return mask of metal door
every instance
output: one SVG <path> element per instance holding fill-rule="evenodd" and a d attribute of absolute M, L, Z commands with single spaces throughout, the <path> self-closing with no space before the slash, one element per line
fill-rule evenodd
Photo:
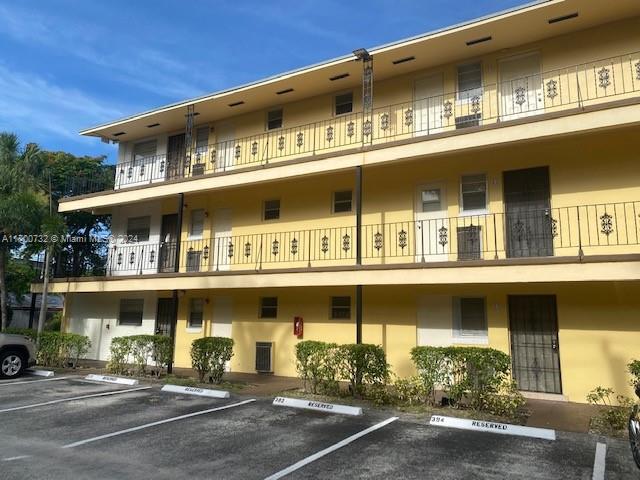
<path fill-rule="evenodd" d="M 177 222 L 178 218 L 177 214 L 162 215 L 161 234 L 161 238 L 159 264 L 158 264 L 160 272 L 175 272 L 175 258 L 177 243 L 177 231 L 178 227 Z"/>
<path fill-rule="evenodd" d="M 173 298 L 159 298 L 157 304 L 156 322 L 155 329 L 155 334 L 169 336 L 171 333 L 171 328 L 173 323 L 174 307 Z"/>
<path fill-rule="evenodd" d="M 185 164 L 186 149 L 185 148 L 185 133 L 168 137 L 167 156 L 166 178 L 169 179 L 177 178 L 183 176 Z"/>

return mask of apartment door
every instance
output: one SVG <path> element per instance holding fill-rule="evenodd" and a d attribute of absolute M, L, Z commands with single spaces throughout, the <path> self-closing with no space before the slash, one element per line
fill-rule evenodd
<path fill-rule="evenodd" d="M 550 207 L 550 196 L 549 173 L 548 167 L 533 168 L 503 172 L 503 176 L 505 211 L 505 221 L 507 252 L 507 257 L 530 257 L 553 256 L 553 246 L 552 223 Z"/>
<path fill-rule="evenodd" d="M 174 305 L 173 298 L 158 298 L 157 306 L 155 330 L 155 334 L 162 335 L 170 335 L 173 322 L 174 310 Z"/>
<path fill-rule="evenodd" d="M 178 218 L 178 214 L 168 214 L 162 216 L 159 256 L 159 261 L 158 266 L 160 272 L 173 272 L 175 269 L 175 257 L 177 245 Z"/>
<path fill-rule="evenodd" d="M 232 211 L 228 207 L 214 210 L 213 223 L 213 250 L 214 256 L 211 262 L 212 268 L 220 271 L 225 270 L 229 270 L 236 253 L 234 249 L 244 247 L 239 245 L 232 245 L 232 240 L 231 236 L 232 228 Z"/>
<path fill-rule="evenodd" d="M 166 179 L 171 179 L 181 177 L 183 173 L 185 154 L 186 156 L 185 141 L 185 133 L 168 137 L 167 154 Z"/>
<path fill-rule="evenodd" d="M 509 295 L 508 301 L 511 341 L 511 348 L 514 377 L 520 390 L 558 394 L 562 393 L 559 353 L 556 300 L 555 295 Z"/>
<path fill-rule="evenodd" d="M 542 77 L 540 71 L 540 61 L 539 54 L 535 53 L 505 59 L 499 62 L 500 119 L 505 120 L 510 120 L 543 112 L 544 108 Z"/>
<path fill-rule="evenodd" d="M 444 183 L 434 183 L 418 187 L 416 197 L 415 222 L 415 228 L 416 262 L 447 261 L 448 255 L 449 221 L 447 217 L 447 208 Z"/>
<path fill-rule="evenodd" d="M 443 93 L 443 77 L 442 73 L 432 75 L 416 80 L 414 84 L 414 113 L 415 117 L 414 128 L 414 132 L 415 136 L 432 134 L 442 131 L 443 123 L 443 106 L 444 102 Z"/>
<path fill-rule="evenodd" d="M 216 170 L 220 171 L 225 171 L 231 169 L 234 165 L 238 164 L 241 159 L 235 159 L 235 149 L 236 145 L 235 140 L 235 130 L 231 124 L 221 124 L 216 126 Z"/>

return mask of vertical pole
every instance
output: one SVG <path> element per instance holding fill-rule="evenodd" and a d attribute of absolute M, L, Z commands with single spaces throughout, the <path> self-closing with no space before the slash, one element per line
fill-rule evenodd
<path fill-rule="evenodd" d="M 195 109 L 193 104 L 187 106 L 186 122 L 185 129 L 185 155 L 183 169 L 183 178 L 185 175 L 185 169 L 190 168 L 191 162 L 191 153 L 192 147 L 193 131 L 194 111 Z"/>
<path fill-rule="evenodd" d="M 178 297 L 178 291 L 173 289 L 172 294 L 172 305 L 173 309 L 172 316 L 172 320 L 170 328 L 170 333 L 171 343 L 173 350 L 171 361 L 167 364 L 167 373 L 171 374 L 173 371 L 173 367 L 174 361 L 176 354 L 176 331 L 177 327 L 178 307 L 179 298 Z"/>
<path fill-rule="evenodd" d="M 362 317 L 363 319 L 362 312 L 362 285 L 357 285 L 356 288 L 356 343 L 361 345 L 362 341 Z"/>
<path fill-rule="evenodd" d="M 180 193 L 178 199 L 178 204 L 176 242 L 175 252 L 174 267 L 174 272 L 179 273 L 181 250 L 181 239 L 183 218 L 184 202 L 184 193 Z"/>
<path fill-rule="evenodd" d="M 174 264 L 174 272 L 179 272 L 180 260 L 182 227 L 184 203 L 184 194 L 180 192 L 179 196 L 176 241 Z M 170 332 L 171 344 L 173 349 L 172 360 L 167 367 L 167 372 L 172 373 L 176 351 L 176 335 L 178 311 L 178 291 L 174 289 L 172 293 L 173 305 L 172 319 L 171 323 Z"/>
<path fill-rule="evenodd" d="M 363 111 L 362 138 L 363 144 L 373 142 L 373 57 L 367 54 L 366 56 L 362 57 L 363 64 L 362 87 L 362 105 Z"/>
<path fill-rule="evenodd" d="M 362 262 L 362 213 L 362 166 L 356 166 L 356 187 L 355 191 L 356 213 L 356 264 L 361 266 Z"/>

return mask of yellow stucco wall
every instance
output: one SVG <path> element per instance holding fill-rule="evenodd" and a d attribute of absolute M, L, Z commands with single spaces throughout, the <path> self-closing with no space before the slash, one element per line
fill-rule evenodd
<path fill-rule="evenodd" d="M 487 300 L 488 346 L 510 353 L 510 345 L 507 295 L 556 295 L 557 301 L 561 375 L 564 395 L 571 401 L 584 402 L 587 393 L 597 386 L 612 387 L 619 393 L 632 395 L 626 365 L 631 359 L 640 358 L 640 324 L 637 319 L 640 308 L 640 284 L 636 282 L 620 283 L 602 283 L 555 285 L 472 286 L 411 286 L 365 287 L 363 294 L 363 342 L 383 345 L 394 373 L 403 377 L 415 373 L 409 354 L 417 341 L 417 306 L 419 298 L 426 295 L 469 296 L 484 296 Z M 294 315 L 304 317 L 304 340 L 317 340 L 341 343 L 355 342 L 355 287 L 332 288 L 236 290 L 229 292 L 192 292 L 181 298 L 176 345 L 176 366 L 190 367 L 189 347 L 194 338 L 210 334 L 211 307 L 206 308 L 206 325 L 202 331 L 194 334 L 186 331 L 187 300 L 191 296 L 204 296 L 212 300 L 216 295 L 230 295 L 233 304 L 232 325 L 235 355 L 231 363 L 232 371 L 254 373 L 255 369 L 255 342 L 274 342 L 274 371 L 276 375 L 295 376 L 295 344 L 299 341 L 292 333 Z M 328 317 L 331 295 L 352 295 L 352 318 L 348 320 L 332 320 Z M 257 316 L 260 296 L 278 296 L 278 319 L 262 319 Z"/>

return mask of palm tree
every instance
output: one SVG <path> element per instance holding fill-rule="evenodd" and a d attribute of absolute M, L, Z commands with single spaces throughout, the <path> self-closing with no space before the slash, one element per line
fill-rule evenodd
<path fill-rule="evenodd" d="M 0 133 L 0 304 L 1 320 L 0 331 L 7 327 L 8 315 L 6 273 L 7 259 L 13 250 L 23 245 L 23 241 L 16 236 L 21 235 L 38 234 L 42 223 L 42 219 L 45 211 L 46 199 L 42 193 L 41 176 L 42 168 L 39 148 L 34 144 L 27 144 L 25 148 L 21 148 L 16 134 L 6 133 Z"/>

